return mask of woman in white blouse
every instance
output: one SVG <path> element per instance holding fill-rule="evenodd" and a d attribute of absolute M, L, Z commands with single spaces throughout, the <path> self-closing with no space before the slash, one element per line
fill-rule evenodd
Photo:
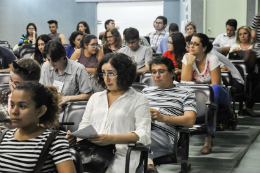
<path fill-rule="evenodd" d="M 89 141 L 102 146 L 112 144 L 116 144 L 116 148 L 117 150 L 115 154 L 114 160 L 107 170 L 107 173 L 125 172 L 125 164 L 127 149 L 128 149 L 127 144 L 137 142 L 141 143 L 144 145 L 150 144 L 151 123 L 150 110 L 148 100 L 146 96 L 140 93 L 137 93 L 131 86 L 135 80 L 136 74 L 136 65 L 127 55 L 118 53 L 107 53 L 102 59 L 97 68 L 95 75 L 96 83 L 106 89 L 105 91 L 95 93 L 90 99 L 87 105 L 86 109 L 79 127 L 81 129 L 91 124 L 92 124 L 98 133 L 98 135 L 92 136 L 89 137 Z M 139 162 L 140 152 L 133 152 L 131 156 L 130 165 L 130 172 L 135 173 L 137 167 Z M 69 137 L 70 144 L 73 145 L 75 142 L 75 138 Z"/>

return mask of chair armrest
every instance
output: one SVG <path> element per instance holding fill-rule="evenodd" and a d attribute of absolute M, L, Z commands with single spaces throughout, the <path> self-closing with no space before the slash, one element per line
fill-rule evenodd
<path fill-rule="evenodd" d="M 140 143 L 132 143 L 128 144 L 128 147 L 133 149 L 130 150 L 137 151 L 148 151 L 148 148 L 142 144 Z"/>
<path fill-rule="evenodd" d="M 209 101 L 207 101 L 206 104 L 207 105 L 211 108 L 216 109 L 217 107 L 216 103 Z"/>

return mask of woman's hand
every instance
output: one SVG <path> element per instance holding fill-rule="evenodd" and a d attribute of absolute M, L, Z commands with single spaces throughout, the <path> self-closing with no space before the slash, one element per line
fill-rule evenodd
<path fill-rule="evenodd" d="M 175 73 L 177 74 L 181 74 L 181 69 L 175 68 Z"/>
<path fill-rule="evenodd" d="M 229 52 L 239 51 L 241 49 L 237 47 L 238 48 L 235 48 Z"/>
<path fill-rule="evenodd" d="M 187 65 L 192 65 L 194 62 L 196 58 L 197 57 L 190 53 L 185 55 L 187 61 Z"/>
<path fill-rule="evenodd" d="M 70 147 L 72 147 L 76 144 L 77 140 L 76 142 L 76 137 L 68 134 L 66 136 L 68 140 Z M 67 132 L 67 133 L 71 133 L 69 129 Z"/>
<path fill-rule="evenodd" d="M 150 108 L 150 110 L 151 118 L 158 121 L 159 122 L 164 122 L 164 115 L 163 115 L 160 113 L 155 109 Z"/>
<path fill-rule="evenodd" d="M 99 135 L 95 135 L 89 136 L 88 140 L 93 143 L 97 145 L 103 146 L 111 144 L 111 135 L 103 134 L 97 134 Z"/>
<path fill-rule="evenodd" d="M 70 101 L 70 96 L 63 96 L 62 98 L 62 102 L 59 104 L 63 104 L 69 101 Z"/>
<path fill-rule="evenodd" d="M 33 31 L 33 35 L 35 38 L 36 32 L 36 31 Z"/>

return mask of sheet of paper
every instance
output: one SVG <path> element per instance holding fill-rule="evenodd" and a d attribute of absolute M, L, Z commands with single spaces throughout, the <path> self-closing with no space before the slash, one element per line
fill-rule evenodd
<path fill-rule="evenodd" d="M 67 133 L 74 136 L 75 136 L 79 138 L 86 139 L 90 136 L 92 135 L 96 135 L 98 134 L 92 125 L 90 125 L 80 130 L 70 133 Z"/>

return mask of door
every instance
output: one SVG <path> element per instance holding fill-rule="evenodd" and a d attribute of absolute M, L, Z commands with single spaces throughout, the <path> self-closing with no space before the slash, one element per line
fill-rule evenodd
<path fill-rule="evenodd" d="M 204 30 L 203 30 L 205 34 L 209 37 L 211 37 L 216 38 L 219 34 L 227 32 L 226 31 L 226 29 L 225 24 L 228 19 L 236 19 L 238 23 L 237 27 L 241 26 L 246 25 L 247 11 L 247 0 L 204 0 Z"/>
<path fill-rule="evenodd" d="M 97 6 L 97 35 L 101 32 L 105 31 L 105 29 L 104 25 L 105 21 L 109 19 L 113 19 L 115 22 L 115 27 L 119 27 L 119 31 L 121 35 L 122 38 L 124 29 L 131 27 L 133 27 L 139 30 L 139 34 L 140 36 L 144 36 L 148 34 L 149 32 L 154 31 L 153 23 L 155 20 L 157 16 L 163 15 L 163 1 L 157 1 L 155 2 L 131 2 L 109 3 L 98 3 Z"/>

